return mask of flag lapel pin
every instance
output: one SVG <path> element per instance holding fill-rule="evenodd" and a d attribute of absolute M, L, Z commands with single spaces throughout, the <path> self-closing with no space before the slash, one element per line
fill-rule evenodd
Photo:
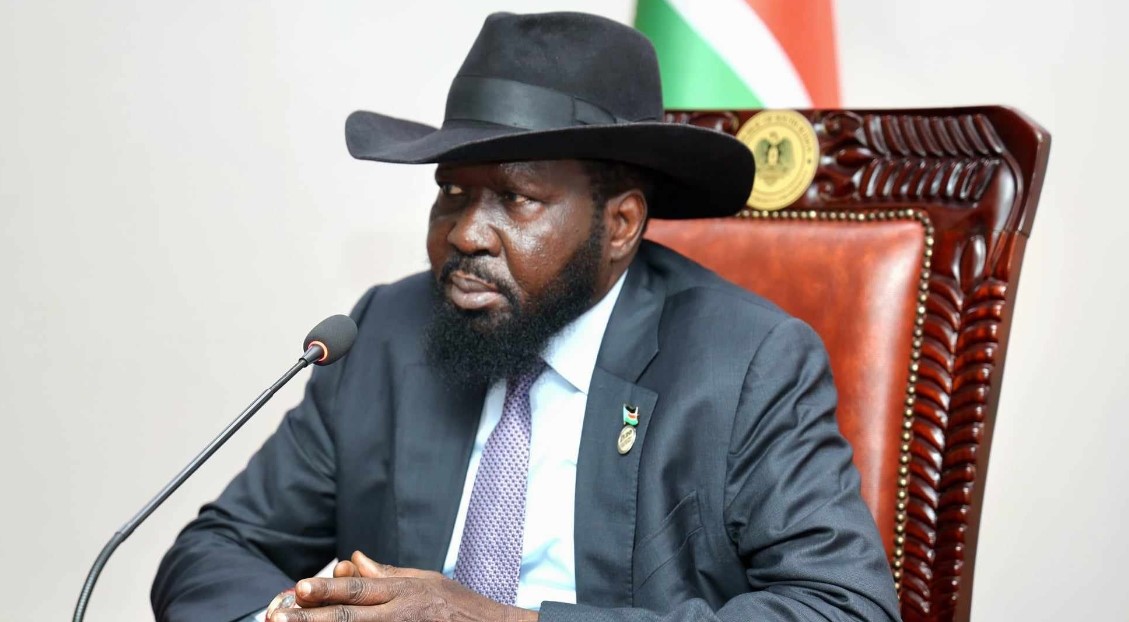
<path fill-rule="evenodd" d="M 637 436 L 636 427 L 639 422 L 639 414 L 638 407 L 624 402 L 623 407 L 623 427 L 617 439 L 617 449 L 621 455 L 625 455 L 630 451 L 634 444 Z"/>

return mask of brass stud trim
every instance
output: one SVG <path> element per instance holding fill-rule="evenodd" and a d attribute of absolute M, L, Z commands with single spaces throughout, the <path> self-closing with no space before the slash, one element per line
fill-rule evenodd
<path fill-rule="evenodd" d="M 909 370 L 910 374 L 906 389 L 899 462 L 896 499 L 895 532 L 895 546 L 891 567 L 897 591 L 900 597 L 905 561 L 905 536 L 908 520 L 908 507 L 911 454 L 918 374 L 925 332 L 924 327 L 929 296 L 932 260 L 936 243 L 935 229 L 926 211 L 917 209 L 879 210 L 780 210 L 768 212 L 745 208 L 736 217 L 750 219 L 847 221 L 858 223 L 881 222 L 891 220 L 913 220 L 921 224 L 925 235 L 919 277 Z"/>

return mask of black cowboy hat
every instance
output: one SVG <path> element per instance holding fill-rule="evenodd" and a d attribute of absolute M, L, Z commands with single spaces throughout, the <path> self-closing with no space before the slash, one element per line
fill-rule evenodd
<path fill-rule="evenodd" d="M 346 121 L 346 139 L 350 155 L 359 159 L 398 163 L 478 162 L 556 159 L 586 159 L 625 162 L 662 172 L 667 179 L 648 208 L 652 217 L 672 219 L 734 215 L 746 202 L 753 182 L 754 162 L 750 151 L 740 141 L 720 132 L 687 125 L 664 122 L 657 56 L 650 41 L 638 31 L 603 17 L 578 13 L 515 14 L 495 13 L 488 17 L 449 90 L 445 118 L 440 128 L 365 111 L 353 112 Z"/>

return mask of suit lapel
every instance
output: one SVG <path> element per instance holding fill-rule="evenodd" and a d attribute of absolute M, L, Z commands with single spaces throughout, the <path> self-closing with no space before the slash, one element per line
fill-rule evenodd
<path fill-rule="evenodd" d="M 640 460 L 645 444 L 647 428 L 658 399 L 657 392 L 634 384 L 658 351 L 658 328 L 664 297 L 645 263 L 637 260 L 630 270 L 607 327 L 590 387 L 582 432 L 577 469 L 574 533 L 577 599 L 580 603 L 605 607 L 632 606 L 632 559 L 635 536 L 637 483 Z M 640 414 L 635 443 L 626 455 L 619 455 L 616 442 L 623 425 L 623 407 L 625 403 L 637 406 Z"/>
<path fill-rule="evenodd" d="M 422 364 L 408 367 L 401 380 L 400 400 L 396 407 L 395 484 L 400 566 L 441 571 L 451 538 L 485 394 L 485 388 L 477 389 L 451 388 L 440 382 L 431 367 Z"/>

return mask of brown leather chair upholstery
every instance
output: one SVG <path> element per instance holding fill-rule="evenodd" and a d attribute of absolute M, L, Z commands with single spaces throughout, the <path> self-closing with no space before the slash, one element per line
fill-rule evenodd
<path fill-rule="evenodd" d="M 814 179 L 800 198 L 781 211 L 744 210 L 737 218 L 651 222 L 647 236 L 693 258 L 740 285 L 764 295 L 817 329 L 827 347 L 840 396 L 839 423 L 853 447 L 862 478 L 862 493 L 880 528 L 899 592 L 905 622 L 967 620 L 970 614 L 973 567 L 990 445 L 1021 261 L 1042 185 L 1049 149 L 1049 134 L 1015 110 L 996 107 L 927 110 L 800 111 L 814 126 L 821 154 Z M 693 124 L 733 133 L 757 111 L 669 113 L 667 121 Z"/>

